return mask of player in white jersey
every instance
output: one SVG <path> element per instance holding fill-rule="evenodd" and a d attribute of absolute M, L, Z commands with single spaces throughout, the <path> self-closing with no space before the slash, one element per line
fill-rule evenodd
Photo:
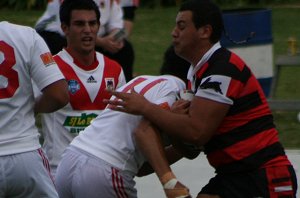
<path fill-rule="evenodd" d="M 123 68 L 125 74 L 126 80 L 132 79 L 134 55 L 133 47 L 129 41 L 125 39 L 126 35 L 121 35 L 121 37 L 117 38 L 114 35 L 120 30 L 124 29 L 123 12 L 121 6 L 117 0 L 94 0 L 98 7 L 101 14 L 100 23 L 100 27 L 97 35 L 96 50 L 117 61 Z M 53 55 L 54 54 L 58 53 L 61 49 L 67 45 L 64 33 L 61 28 L 61 23 L 59 15 L 60 6 L 63 0 L 52 0 L 48 2 L 46 10 L 42 16 L 38 20 L 35 27 L 38 33 L 44 38 L 50 49 Z"/>
<path fill-rule="evenodd" d="M 81 131 L 90 124 L 90 123 L 105 107 L 103 99 L 108 99 L 111 95 L 105 89 L 114 89 L 125 84 L 125 78 L 121 66 L 116 62 L 95 51 L 94 47 L 99 27 L 99 19 L 100 15 L 97 5 L 91 0 L 65 0 L 61 7 L 62 15 L 62 26 L 67 39 L 67 47 L 57 54 L 54 58 L 67 81 L 69 89 L 70 101 L 64 108 L 50 114 L 42 114 L 42 132 L 44 136 L 44 142 L 43 146 L 49 159 L 52 173 L 54 175 L 62 154 L 73 138 Z M 51 132 L 56 131 L 56 133 Z"/>
<path fill-rule="evenodd" d="M 151 133 L 151 131 L 147 131 L 150 126 L 142 117 L 113 111 L 108 107 L 81 133 L 73 140 L 65 152 L 61 162 L 58 167 L 56 177 L 56 183 L 59 195 L 63 198 L 68 197 L 75 197 L 80 198 L 87 197 L 91 198 L 100 196 L 106 198 L 129 197 L 133 198 L 137 196 L 134 178 L 146 160 L 145 156 L 138 148 L 134 134 L 141 123 L 141 129 Z M 164 75 L 160 76 L 141 76 L 137 77 L 118 90 L 124 92 L 128 92 L 133 88 L 149 100 L 154 103 L 168 109 L 175 101 L 178 93 L 185 88 L 185 83 L 177 77 L 169 75 Z M 151 138 L 146 140 L 154 147 L 156 147 L 155 141 Z M 188 195 L 188 189 L 181 185 L 186 196 Z M 155 153 L 156 160 L 160 161 L 160 155 Z M 182 157 L 181 155 L 177 160 Z"/>
<path fill-rule="evenodd" d="M 35 117 L 34 113 L 43 112 L 47 113 L 52 112 L 66 105 L 69 100 L 66 81 L 55 63 L 49 50 L 46 44 L 33 28 L 13 24 L 6 22 L 0 22 L 0 126 L 0 197 L 58 197 L 50 173 L 48 161 L 43 153 L 39 140 L 39 134 L 35 124 Z M 43 93 L 35 102 L 33 93 L 32 79 Z"/>

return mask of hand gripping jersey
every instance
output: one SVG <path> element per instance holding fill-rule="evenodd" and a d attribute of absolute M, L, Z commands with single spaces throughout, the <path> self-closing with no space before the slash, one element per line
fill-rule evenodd
<path fill-rule="evenodd" d="M 102 36 L 110 32 L 114 29 L 119 29 L 123 28 L 123 12 L 120 5 L 117 0 L 94 0 L 95 2 L 99 7 L 100 13 L 101 13 L 100 22 L 100 28 L 98 34 L 100 36 Z M 59 10 L 61 3 L 64 0 L 53 0 L 49 2 L 48 2 L 46 10 L 44 13 L 39 19 L 36 24 L 35 29 L 38 31 L 43 31 L 43 30 L 47 31 L 60 33 L 63 37 L 64 34 L 62 30 L 60 25 L 61 25 L 59 17 Z"/>
<path fill-rule="evenodd" d="M 107 162 L 116 168 L 125 171 L 135 176 L 145 159 L 136 146 L 132 134 L 142 118 L 142 116 L 138 116 L 111 110 L 107 107 L 92 123 L 92 124 L 76 137 L 71 143 L 72 146 L 79 148 L 89 153 L 94 156 Z M 185 89 L 185 83 L 176 77 L 166 75 L 162 76 L 139 76 L 132 80 L 124 86 L 123 86 L 117 91 L 129 92 L 133 86 L 138 93 L 143 95 L 147 99 L 153 103 L 166 107 L 170 107 L 176 99 L 176 96 L 180 90 Z"/>
<path fill-rule="evenodd" d="M 39 89 L 41 90 L 50 84 L 56 81 L 64 78 L 53 59 L 46 44 L 41 37 L 37 34 L 35 30 L 29 27 L 22 26 L 11 24 L 7 22 L 0 22 L 0 156 L 14 154 L 34 150 L 40 148 L 39 138 L 39 134 L 35 124 L 35 119 L 33 110 L 34 106 L 34 100 L 32 84 L 32 79 L 36 83 Z"/>
<path fill-rule="evenodd" d="M 54 58 L 66 79 L 68 83 L 70 99 L 70 102 L 63 108 L 53 113 L 42 115 L 42 131 L 45 138 L 44 144 L 43 146 L 48 157 L 51 165 L 54 171 L 60 160 L 63 152 L 75 136 L 92 122 L 92 121 L 106 106 L 102 101 L 105 99 L 109 99 L 111 95 L 105 89 L 115 89 L 125 84 L 125 78 L 121 67 L 119 64 L 97 52 L 95 53 L 96 61 L 90 66 L 88 70 L 79 64 L 66 50 L 63 50 L 54 57 Z"/>
<path fill-rule="evenodd" d="M 265 97 L 261 88 L 257 80 L 248 67 L 237 55 L 223 48 L 217 43 L 213 48 L 206 53 L 195 68 L 191 67 L 188 73 L 188 79 L 194 79 L 190 82 L 190 86 L 195 92 L 195 96 L 206 98 L 218 102 L 231 105 L 229 111 L 213 137 L 205 146 L 205 151 L 210 164 L 215 167 L 217 172 L 230 172 L 247 171 L 263 167 L 273 166 L 290 165 L 283 148 L 280 143 L 278 137 L 278 133 L 274 125 L 272 116 Z"/>

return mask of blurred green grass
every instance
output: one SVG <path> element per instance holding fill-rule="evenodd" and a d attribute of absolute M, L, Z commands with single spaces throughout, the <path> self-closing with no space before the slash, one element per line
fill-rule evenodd
<path fill-rule="evenodd" d="M 151 74 L 155 75 L 159 74 L 159 69 L 162 63 L 163 54 L 165 50 L 171 42 L 171 31 L 175 24 L 175 19 L 178 7 L 173 7 L 163 8 L 158 6 L 154 8 L 141 8 L 137 9 L 136 17 L 132 34 L 129 38 L 134 46 L 136 57 L 134 67 L 135 74 Z M 272 30 L 274 53 L 274 59 L 281 54 L 286 54 L 288 46 L 287 41 L 290 36 L 295 37 L 298 41 L 298 48 L 300 41 L 300 6 L 299 5 L 284 5 L 268 6 L 272 11 Z M 280 139 L 286 148 L 300 148 L 300 124 L 297 120 L 298 111 L 274 111 L 274 115 L 275 123 L 279 130 Z M 284 68 L 280 74 L 279 79 L 278 86 L 276 90 L 276 97 L 286 99 L 300 99 L 300 64 L 298 68 Z M 6 9 L 0 9 L 0 21 L 5 20 L 19 24 L 34 26 L 36 21 L 43 11 L 14 11 Z"/>

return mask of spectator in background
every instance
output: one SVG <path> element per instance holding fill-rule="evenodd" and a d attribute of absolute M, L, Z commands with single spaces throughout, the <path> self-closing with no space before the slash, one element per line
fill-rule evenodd
<path fill-rule="evenodd" d="M 57 166 L 60 161 L 62 153 L 72 140 L 76 136 L 89 125 L 92 120 L 107 106 L 101 100 L 107 99 L 111 96 L 105 89 L 116 89 L 125 83 L 125 78 L 121 66 L 115 61 L 107 57 L 100 53 L 95 51 L 95 45 L 100 25 L 100 13 L 98 7 L 93 0 L 64 0 L 60 8 L 60 18 L 62 29 L 67 41 L 67 46 L 58 53 L 54 58 L 62 72 L 68 82 L 69 87 L 70 103 L 60 110 L 50 114 L 41 114 L 42 124 L 42 133 L 44 136 L 44 148 L 48 157 L 49 157 L 52 174 L 55 175 Z"/>
<path fill-rule="evenodd" d="M 120 0 L 121 8 L 122 6 L 123 11 L 124 27 L 128 36 L 130 36 L 131 35 L 134 23 L 136 10 L 139 6 L 139 0 Z"/>
<path fill-rule="evenodd" d="M 67 89 L 67 84 L 64 78 L 53 59 L 48 47 L 42 38 L 32 28 L 13 24 L 6 22 L 0 22 L 0 107 L 1 111 L 0 116 L 0 165 L 1 169 L 0 180 L 0 197 L 47 197 L 58 198 L 53 181 L 50 175 L 48 160 L 44 154 L 39 141 L 39 133 L 35 123 L 35 113 L 47 113 L 55 111 L 67 104 L 69 100 Z M 42 93 L 35 101 L 33 91 L 32 80 L 37 84 Z M 54 129 L 51 133 L 57 133 Z"/>
<path fill-rule="evenodd" d="M 134 59 L 134 53 L 133 48 L 131 44 L 127 39 L 125 34 L 117 34 L 121 36 L 117 38 L 114 35 L 119 31 L 123 32 L 124 25 L 122 8 L 117 0 L 94 0 L 99 8 L 101 14 L 100 23 L 100 28 L 98 34 L 96 45 L 96 51 L 98 51 L 118 62 L 122 67 L 127 81 L 131 80 L 132 78 Z M 44 38 L 50 49 L 52 54 L 58 53 L 62 48 L 66 46 L 66 41 L 65 36 L 61 28 L 61 25 L 59 17 L 59 7 L 63 0 L 50 0 L 44 13 L 39 19 L 36 24 L 35 28 L 40 35 Z"/>
<path fill-rule="evenodd" d="M 204 151 L 210 164 L 215 168 L 216 174 L 200 191 L 197 198 L 263 197 L 296 197 L 297 187 L 297 180 L 294 168 L 288 158 L 278 136 L 278 132 L 274 123 L 272 114 L 260 84 L 249 68 L 240 57 L 220 45 L 220 39 L 224 28 L 222 14 L 217 5 L 208 0 L 189 0 L 182 3 L 176 18 L 176 25 L 172 31 L 173 43 L 176 54 L 191 63 L 187 76 L 190 87 L 195 93 L 188 110 L 189 114 L 178 114 L 158 108 L 153 104 L 132 89 L 130 93 L 112 92 L 118 99 L 107 101 L 111 109 L 136 115 L 142 115 L 161 130 L 188 143 L 193 144 L 199 147 L 204 147 Z"/>

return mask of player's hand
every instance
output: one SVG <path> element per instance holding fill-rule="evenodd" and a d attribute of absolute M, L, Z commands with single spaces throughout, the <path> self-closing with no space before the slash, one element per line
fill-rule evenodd
<path fill-rule="evenodd" d="M 124 47 L 124 42 L 122 41 L 115 41 L 115 40 L 112 36 L 108 35 L 109 36 L 106 36 L 98 39 L 102 41 L 98 43 L 101 43 L 100 47 L 104 49 L 104 50 L 113 54 L 118 52 L 118 51 Z"/>
<path fill-rule="evenodd" d="M 143 111 L 147 106 L 152 104 L 143 96 L 138 93 L 132 88 L 130 92 L 130 93 L 119 92 L 111 90 L 106 90 L 111 93 L 110 94 L 115 96 L 117 98 L 113 100 L 110 100 L 104 99 L 103 102 L 110 105 L 107 107 L 113 110 L 132 114 L 139 115 L 143 114 Z"/>
<path fill-rule="evenodd" d="M 190 102 L 186 100 L 180 99 L 176 101 L 175 101 L 172 106 L 171 109 L 172 112 L 180 114 L 188 114 L 189 110 Z"/>

